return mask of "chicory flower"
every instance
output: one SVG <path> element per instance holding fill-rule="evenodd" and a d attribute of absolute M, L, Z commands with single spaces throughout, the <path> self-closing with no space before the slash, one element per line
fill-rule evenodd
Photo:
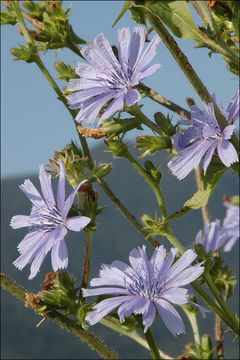
<path fill-rule="evenodd" d="M 175 336 L 179 334 L 185 333 L 185 328 L 184 323 L 172 304 L 187 304 L 189 296 L 187 289 L 183 287 L 196 279 L 203 273 L 204 269 L 201 262 L 191 266 L 190 265 L 197 257 L 194 251 L 188 250 L 173 264 L 174 259 L 179 249 L 173 247 L 166 258 L 166 249 L 162 246 L 156 248 L 150 260 L 148 260 L 145 246 L 131 251 L 129 258 L 131 266 L 119 261 L 115 261 L 110 265 L 103 264 L 98 277 L 91 280 L 90 285 L 100 287 L 93 289 L 82 289 L 83 297 L 99 295 L 116 295 L 100 302 L 93 306 L 93 311 L 88 314 L 85 319 L 92 325 L 95 324 L 108 314 L 118 307 L 118 313 L 121 324 L 129 314 L 142 314 L 144 329 L 145 333 L 154 320 L 157 310 L 167 328 Z"/>
<path fill-rule="evenodd" d="M 130 41 L 130 28 L 125 28 L 119 29 L 118 34 L 119 43 L 118 52 L 118 60 L 114 54 L 112 48 L 107 39 L 102 33 L 96 36 L 93 42 L 88 44 L 81 51 L 81 53 L 88 63 L 78 63 L 75 70 L 76 74 L 80 76 L 80 79 L 71 79 L 68 86 L 68 91 L 75 91 L 68 98 L 68 102 L 71 109 L 76 109 L 81 108 L 75 120 L 79 122 L 83 121 L 92 124 L 98 115 L 102 107 L 111 100 L 101 117 L 98 124 L 107 119 L 117 111 L 123 109 L 124 101 L 130 107 L 141 99 L 140 93 L 133 87 L 147 77 L 153 74 L 161 65 L 159 64 L 149 65 L 156 53 L 156 48 L 161 39 L 156 35 L 143 52 L 145 41 L 145 28 L 139 26 L 134 28 L 134 32 Z"/>
<path fill-rule="evenodd" d="M 214 112 L 214 108 L 212 103 L 207 104 L 203 103 L 204 108 L 202 112 L 196 105 L 191 106 L 191 120 L 182 120 L 179 124 L 190 125 L 190 127 L 182 133 L 178 129 L 172 140 L 174 146 L 179 152 L 179 154 L 169 161 L 168 166 L 173 174 L 180 180 L 186 177 L 192 170 L 198 166 L 204 156 L 203 166 L 204 176 L 216 149 L 219 157 L 223 164 L 228 167 L 234 162 L 238 161 L 238 156 L 236 150 L 229 140 L 231 139 L 235 126 L 231 123 L 236 120 L 239 115 L 239 90 L 236 95 L 229 105 L 225 114 L 225 117 L 229 125 L 228 125 L 223 129 L 220 128 Z"/>
<path fill-rule="evenodd" d="M 43 165 L 40 166 L 39 176 L 43 197 L 28 178 L 20 188 L 33 204 L 30 216 L 22 215 L 17 215 L 12 218 L 10 224 L 13 229 L 25 227 L 29 227 L 29 232 L 19 244 L 18 249 L 21 255 L 12 263 L 21 271 L 28 263 L 31 263 L 30 274 L 29 279 L 33 279 L 36 275 L 47 253 L 51 250 L 51 258 L 53 270 L 56 271 L 62 268 L 66 268 L 68 264 L 68 256 L 67 247 L 64 239 L 67 233 L 67 229 L 73 231 L 79 231 L 86 227 L 91 220 L 89 217 L 82 216 L 78 216 L 67 218 L 68 213 L 73 203 L 76 194 L 79 188 L 85 181 L 82 182 L 76 187 L 65 201 L 65 168 L 64 164 L 60 159 L 59 164 L 60 170 L 57 191 L 57 202 L 55 201 L 51 183 L 51 176 L 45 172 Z"/>

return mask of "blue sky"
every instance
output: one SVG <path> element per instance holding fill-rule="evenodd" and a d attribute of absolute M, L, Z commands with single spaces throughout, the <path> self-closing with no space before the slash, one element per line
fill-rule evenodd
<path fill-rule="evenodd" d="M 22 61 L 14 61 L 9 49 L 23 42 L 22 36 L 18 34 L 16 26 L 2 26 L 1 39 L 1 88 L 2 92 L 1 107 L 2 130 L 1 135 L 1 172 L 3 178 L 35 173 L 37 173 L 40 163 L 47 163 L 49 158 L 53 156 L 55 150 L 61 149 L 72 140 L 77 140 L 74 124 L 68 112 L 56 98 L 55 94 L 35 64 L 28 64 Z M 132 30 L 136 24 L 130 18 L 130 12 L 126 13 L 116 26 L 112 29 L 112 24 L 122 8 L 123 1 L 73 1 L 71 22 L 76 33 L 81 37 L 87 40 L 91 40 L 102 31 L 107 36 L 111 44 L 117 45 L 117 31 L 119 27 L 129 26 Z M 219 55 L 213 55 L 210 60 L 207 49 L 193 49 L 193 41 L 182 41 L 177 39 L 180 47 L 188 57 L 191 63 L 211 93 L 215 92 L 217 99 L 225 108 L 236 92 L 238 84 L 236 77 L 226 69 L 226 65 Z M 159 63 L 164 66 L 151 77 L 147 79 L 144 83 L 181 106 L 187 108 L 186 98 L 191 96 L 200 107 L 201 102 L 163 43 L 159 43 L 154 63 Z M 42 60 L 55 79 L 57 74 L 54 68 L 54 62 L 60 60 L 72 65 L 82 60 L 69 50 L 60 51 L 56 58 L 54 49 L 42 56 Z M 168 112 L 161 106 L 148 99 L 140 101 L 144 106 L 143 110 L 151 119 L 156 111 Z M 67 84 L 57 79 L 58 85 L 62 88 Z M 96 146 L 96 139 L 89 141 L 90 147 Z M 133 131 L 128 137 L 134 139 L 137 133 Z M 178 121 L 178 116 L 174 114 L 174 121 Z M 65 6 L 71 3 L 64 1 Z"/>

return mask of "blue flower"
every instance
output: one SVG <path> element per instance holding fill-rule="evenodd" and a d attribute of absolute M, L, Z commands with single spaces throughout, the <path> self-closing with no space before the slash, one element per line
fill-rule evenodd
<path fill-rule="evenodd" d="M 204 231 L 200 230 L 197 234 L 195 240 L 196 244 L 202 244 L 206 252 L 209 253 L 209 252 L 214 253 L 218 251 L 224 245 L 227 240 L 227 236 L 226 233 L 224 233 L 220 224 L 220 219 L 219 221 L 218 219 L 213 222 L 211 222 L 207 221 L 204 227 Z"/>
<path fill-rule="evenodd" d="M 173 174 L 180 180 L 186 177 L 192 170 L 198 166 L 202 158 L 204 157 L 203 165 L 204 175 L 217 148 L 218 155 L 223 164 L 228 167 L 234 162 L 238 161 L 238 156 L 236 150 L 229 140 L 231 137 L 235 127 L 232 122 L 236 120 L 239 115 L 239 89 L 236 95 L 229 105 L 225 114 L 225 118 L 229 124 L 222 130 L 219 125 L 214 112 L 214 108 L 212 103 L 208 104 L 203 103 L 204 108 L 202 112 L 197 106 L 191 106 L 191 120 L 182 120 L 179 124 L 190 125 L 190 127 L 182 133 L 178 129 L 172 140 L 174 146 L 179 153 L 179 154 L 169 161 L 168 166 Z"/>
<path fill-rule="evenodd" d="M 156 47 L 160 40 L 157 34 L 143 52 L 145 41 L 145 28 L 136 26 L 130 43 L 130 32 L 129 28 L 125 28 L 119 29 L 118 34 L 119 43 L 118 52 L 119 61 L 115 56 L 111 47 L 106 37 L 102 34 L 97 35 L 93 42 L 89 44 L 81 50 L 81 54 L 89 64 L 79 62 L 75 70 L 76 74 L 80 76 L 80 79 L 71 79 L 67 90 L 76 92 L 68 96 L 68 102 L 71 109 L 76 109 L 81 108 L 75 120 L 79 122 L 83 121 L 92 124 L 105 104 L 112 100 L 105 110 L 98 123 L 99 124 L 111 116 L 117 111 L 123 109 L 124 101 L 130 107 L 141 99 L 140 93 L 134 88 L 140 81 L 153 74 L 161 65 L 157 64 L 149 66 L 156 53 Z"/>
<path fill-rule="evenodd" d="M 201 264 L 189 265 L 195 260 L 197 255 L 191 250 L 188 250 L 173 264 L 178 249 L 172 248 L 166 258 L 166 251 L 162 245 L 155 250 L 150 260 L 148 260 L 145 246 L 131 251 L 129 258 L 131 266 L 117 260 L 110 265 L 103 264 L 98 278 L 91 279 L 90 286 L 109 286 L 92 289 L 82 289 L 83 296 L 108 295 L 117 295 L 104 300 L 98 303 L 93 307 L 93 311 L 86 316 L 86 320 L 92 325 L 95 324 L 112 311 L 119 306 L 118 313 L 121 322 L 124 322 L 126 316 L 133 314 L 142 314 L 143 318 L 144 331 L 146 332 L 154 320 L 157 310 L 166 326 L 174 336 L 185 333 L 185 326 L 180 316 L 171 303 L 176 304 L 188 304 L 188 290 L 181 286 L 191 283 L 203 273 L 204 269 Z"/>
<path fill-rule="evenodd" d="M 239 237 L 239 206 L 236 206 L 231 203 L 226 201 L 224 204 L 227 208 L 226 216 L 223 221 L 223 225 L 220 224 L 220 220 L 216 220 L 212 222 L 207 221 L 204 227 L 204 231 L 200 230 L 197 234 L 195 240 L 196 244 L 202 244 L 204 248 L 207 253 L 211 252 L 213 253 L 219 251 L 223 247 L 223 251 L 229 252 Z"/>
<path fill-rule="evenodd" d="M 29 263 L 31 263 L 30 274 L 29 279 L 33 279 L 36 275 L 47 253 L 52 249 L 51 256 L 53 270 L 56 271 L 61 268 L 66 268 L 68 264 L 68 254 L 66 244 L 64 239 L 67 233 L 67 229 L 74 231 L 81 231 L 92 219 L 82 216 L 76 216 L 71 218 L 67 218 L 68 213 L 73 203 L 76 194 L 79 188 L 84 181 L 79 184 L 65 201 L 65 167 L 62 161 L 59 161 L 60 171 L 57 192 L 57 203 L 55 201 L 51 183 L 51 176 L 45 172 L 43 165 L 40 166 L 39 176 L 43 198 L 29 179 L 25 180 L 24 184 L 19 187 L 33 204 L 30 216 L 18 215 L 13 217 L 10 224 L 13 229 L 25 227 L 29 227 L 29 232 L 19 244 L 18 249 L 21 255 L 12 263 L 21 270 Z"/>
<path fill-rule="evenodd" d="M 239 221 L 240 217 L 239 210 L 239 206 L 232 204 L 231 202 L 225 201 L 224 204 L 227 208 L 226 217 L 224 218 L 223 225 L 223 231 L 226 235 L 228 238 L 228 240 L 224 248 L 224 251 L 230 251 L 232 247 L 235 243 L 239 237 Z"/>

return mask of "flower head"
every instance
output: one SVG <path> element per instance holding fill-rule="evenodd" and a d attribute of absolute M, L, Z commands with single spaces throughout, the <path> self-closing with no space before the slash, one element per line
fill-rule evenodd
<path fill-rule="evenodd" d="M 68 264 L 68 256 L 66 244 L 64 239 L 67 233 L 67 229 L 74 231 L 79 231 L 88 225 L 91 219 L 84 216 L 76 216 L 71 218 L 67 218 L 68 213 L 73 203 L 76 194 L 83 181 L 76 187 L 65 201 L 65 168 L 63 162 L 59 160 L 60 171 L 57 192 L 57 202 L 55 201 L 51 183 L 51 176 L 45 172 L 43 165 L 40 166 L 39 177 L 43 196 L 42 197 L 35 187 L 29 179 L 25 180 L 24 184 L 19 186 L 33 204 L 30 216 L 18 215 L 12 218 L 10 223 L 11 227 L 15 229 L 25 227 L 29 227 L 29 232 L 19 244 L 18 249 L 21 255 L 14 261 L 14 265 L 21 270 L 29 263 L 31 263 L 30 274 L 29 279 L 33 279 L 36 275 L 47 253 L 52 250 L 51 254 L 52 266 L 55 272 L 61 268 L 66 268 Z"/>
<path fill-rule="evenodd" d="M 196 244 L 202 244 L 204 248 L 207 253 L 211 252 L 213 253 L 219 251 L 223 246 L 223 250 L 227 252 L 231 250 L 232 247 L 235 243 L 239 237 L 239 206 L 235 205 L 230 202 L 225 201 L 224 204 L 227 208 L 226 218 L 224 218 L 222 227 L 219 220 L 212 222 L 207 221 L 204 227 L 204 231 L 200 230 L 197 234 L 195 240 Z"/>
<path fill-rule="evenodd" d="M 195 240 L 196 244 L 202 244 L 206 252 L 209 253 L 209 252 L 214 253 L 218 251 L 224 245 L 227 240 L 227 238 L 226 233 L 224 233 L 220 224 L 220 220 L 214 220 L 216 221 L 212 222 L 207 221 L 204 227 L 204 231 L 200 230 L 197 234 Z"/>
<path fill-rule="evenodd" d="M 226 251 L 230 251 L 232 247 L 235 243 L 239 237 L 239 220 L 240 216 L 239 211 L 239 206 L 237 205 L 232 204 L 231 202 L 225 201 L 224 204 L 227 208 L 226 216 L 225 217 L 223 223 L 223 231 L 226 235 L 228 237 L 228 241 L 225 246 L 224 249 Z"/>
<path fill-rule="evenodd" d="M 191 120 L 186 121 L 182 120 L 179 124 L 190 125 L 190 127 L 182 133 L 178 129 L 172 140 L 175 147 L 179 152 L 179 154 L 169 161 L 168 165 L 172 173 L 180 180 L 187 176 L 192 170 L 198 166 L 202 158 L 204 157 L 203 165 L 204 175 L 217 148 L 218 155 L 223 164 L 228 167 L 234 162 L 238 161 L 238 156 L 236 150 L 229 140 L 231 138 L 235 125 L 228 125 L 222 130 L 219 125 L 214 112 L 214 108 L 212 103 L 208 104 L 203 103 L 204 108 L 202 112 L 196 105 L 191 106 Z M 228 123 L 236 120 L 239 113 L 239 91 L 229 105 L 225 116 Z"/>
<path fill-rule="evenodd" d="M 84 296 L 107 295 L 117 295 L 104 300 L 95 305 L 92 312 L 87 315 L 86 319 L 91 325 L 95 324 L 105 316 L 119 306 L 118 313 L 121 322 L 124 322 L 126 316 L 133 314 L 142 314 L 143 318 L 144 331 L 146 332 L 151 325 L 155 317 L 157 310 L 166 326 L 173 335 L 181 334 L 185 332 L 185 326 L 180 316 L 171 303 L 176 304 L 188 304 L 188 290 L 181 286 L 191 283 L 203 273 L 204 269 L 201 264 L 189 265 L 195 260 L 197 255 L 191 250 L 187 250 L 182 257 L 173 264 L 178 249 L 172 248 L 166 259 L 166 251 L 162 245 L 155 250 L 149 262 L 145 246 L 131 251 L 129 258 L 131 266 L 119 261 L 115 261 L 110 265 L 102 265 L 98 278 L 91 279 L 90 286 L 103 286 L 103 287 L 92 289 L 82 289 Z"/>
<path fill-rule="evenodd" d="M 93 42 L 89 44 L 81 50 L 81 54 L 89 64 L 79 62 L 75 70 L 76 74 L 80 76 L 80 79 L 71 79 L 67 90 L 76 92 L 68 96 L 68 101 L 71 109 L 76 109 L 81 108 L 76 118 L 77 122 L 85 121 L 92 124 L 98 115 L 101 108 L 107 103 L 112 100 L 99 120 L 98 124 L 107 119 L 117 111 L 123 109 L 124 99 L 129 107 L 141 99 L 140 92 L 132 88 L 142 80 L 154 73 L 161 65 L 157 64 L 149 66 L 156 53 L 156 47 L 160 40 L 157 34 L 143 52 L 145 40 L 145 31 L 144 27 L 135 27 L 131 42 L 129 28 L 125 28 L 119 29 L 118 34 L 119 43 L 117 60 L 110 45 L 106 37 L 102 34 L 97 35 Z"/>

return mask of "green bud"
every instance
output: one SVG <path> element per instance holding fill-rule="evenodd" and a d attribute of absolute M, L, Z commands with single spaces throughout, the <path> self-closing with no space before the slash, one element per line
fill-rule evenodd
<path fill-rule="evenodd" d="M 104 163 L 97 165 L 95 163 L 94 169 L 89 171 L 86 175 L 86 179 L 87 178 L 89 183 L 95 182 L 98 179 L 100 179 L 106 176 L 111 172 L 112 168 L 112 163 Z"/>
<path fill-rule="evenodd" d="M 161 112 L 158 112 L 154 114 L 154 118 L 156 123 L 165 135 L 171 136 L 175 133 L 175 129 L 170 120 L 169 116 L 165 117 Z"/>
<path fill-rule="evenodd" d="M 172 144 L 170 139 L 169 137 L 157 136 L 140 136 L 136 138 L 137 143 L 136 147 L 141 151 L 146 151 L 138 158 L 143 158 L 147 155 L 154 155 L 160 150 L 164 149 L 171 148 Z"/>
<path fill-rule="evenodd" d="M 153 163 L 149 160 L 148 160 L 146 161 L 145 161 L 144 165 L 147 173 L 151 176 L 156 183 L 159 184 L 159 183 L 161 179 L 161 174 L 159 170 L 160 168 L 160 164 L 156 169 Z"/>
<path fill-rule="evenodd" d="M 104 122 L 103 123 L 102 128 L 106 134 L 113 134 L 126 133 L 126 132 L 135 128 L 140 128 L 139 125 L 139 121 L 135 118 L 129 118 L 125 119 L 119 119 L 121 120 L 115 119 L 114 118 L 115 122 L 107 120 Z"/>
<path fill-rule="evenodd" d="M 122 141 L 118 140 L 108 140 L 110 141 L 105 141 L 108 146 L 108 149 L 104 151 L 111 151 L 113 153 L 114 157 L 127 157 L 128 153 L 128 150 L 127 145 L 125 145 Z"/>
<path fill-rule="evenodd" d="M 155 167 L 153 163 L 149 160 L 148 160 L 146 161 L 145 161 L 144 165 L 146 170 L 149 172 L 152 172 L 150 171 L 155 170 Z"/>
<path fill-rule="evenodd" d="M 59 79 L 67 81 L 74 78 L 78 78 L 78 76 L 69 64 L 68 67 L 64 62 L 60 61 L 56 61 L 54 65 L 55 65 L 55 68 L 60 75 L 58 78 Z"/>
<path fill-rule="evenodd" d="M 207 352 L 211 351 L 212 345 L 210 336 L 206 334 L 204 334 L 201 339 L 202 349 Z"/>

